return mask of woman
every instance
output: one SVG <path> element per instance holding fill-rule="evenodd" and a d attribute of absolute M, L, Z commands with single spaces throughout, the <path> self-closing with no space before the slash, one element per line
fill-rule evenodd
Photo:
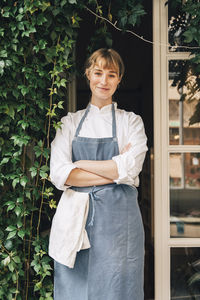
<path fill-rule="evenodd" d="M 90 204 L 86 227 L 91 247 L 90 249 L 80 251 L 77 256 L 74 268 L 71 269 L 55 261 L 55 287 L 54 294 L 55 300 L 143 300 L 143 294 L 144 234 L 142 221 L 137 201 L 137 187 L 139 183 L 138 176 L 141 171 L 146 151 L 146 137 L 141 118 L 133 113 L 118 109 L 116 103 L 112 102 L 112 98 L 122 78 L 124 71 L 124 66 L 121 58 L 117 52 L 112 49 L 99 49 L 92 54 L 87 61 L 85 73 L 89 82 L 91 93 L 91 101 L 86 109 L 69 114 L 62 119 L 62 128 L 58 131 L 52 144 L 51 161 L 51 179 L 58 189 L 64 190 L 68 188 L 90 195 Z"/>

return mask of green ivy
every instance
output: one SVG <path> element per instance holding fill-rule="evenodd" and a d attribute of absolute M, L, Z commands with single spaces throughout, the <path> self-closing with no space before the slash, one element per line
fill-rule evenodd
<path fill-rule="evenodd" d="M 52 299 L 52 266 L 51 259 L 47 256 L 48 237 L 44 234 L 46 226 L 41 220 L 49 220 L 56 206 L 53 189 L 48 179 L 49 167 L 49 149 L 52 132 L 62 125 L 59 121 L 59 113 L 63 108 L 62 104 L 65 97 L 65 90 L 71 66 L 73 65 L 72 54 L 73 47 L 76 39 L 79 20 L 74 8 L 75 1 L 42 1 L 36 0 L 28 1 L 4 1 L 1 5 L 0 34 L 1 38 L 0 47 L 0 71 L 1 79 L 0 94 L 1 102 L 0 107 L 1 119 L 0 126 L 2 134 L 0 139 L 1 157 L 0 169 L 1 201 L 0 236 L 1 256 L 0 279 L 0 299 L 48 299 Z"/>

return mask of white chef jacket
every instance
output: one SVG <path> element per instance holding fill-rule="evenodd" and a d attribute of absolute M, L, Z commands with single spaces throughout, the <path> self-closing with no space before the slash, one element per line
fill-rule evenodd
<path fill-rule="evenodd" d="M 117 134 L 119 149 L 119 153 L 129 143 L 131 143 L 131 148 L 126 152 L 113 157 L 112 159 L 116 162 L 119 176 L 115 181 L 118 184 L 126 184 L 138 187 L 139 183 L 139 179 L 138 176 L 142 168 L 146 152 L 148 149 L 146 145 L 147 140 L 144 129 L 143 122 L 140 116 L 132 112 L 127 112 L 124 110 L 118 109 L 116 103 L 114 103 L 115 109 Z M 51 145 L 50 176 L 52 183 L 59 189 L 64 191 L 67 187 L 65 183 L 70 173 L 76 166 L 72 161 L 72 141 L 79 123 L 85 112 L 85 108 L 84 110 L 80 110 L 75 113 L 70 113 L 61 119 L 62 125 L 61 129 L 57 130 L 56 136 Z M 96 138 L 112 137 L 112 104 L 106 105 L 100 109 L 96 106 L 91 104 L 89 112 L 83 123 L 79 136 L 85 137 Z"/>
<path fill-rule="evenodd" d="M 62 123 L 62 128 L 57 130 L 56 136 L 51 145 L 50 177 L 53 184 L 59 189 L 64 191 L 59 203 L 53 219 L 50 236 L 49 251 L 49 255 L 57 261 L 73 269 L 77 252 L 83 249 L 88 249 L 90 245 L 85 227 L 88 211 L 88 205 L 89 197 L 84 193 L 77 193 L 71 190 L 67 190 L 65 183 L 72 169 L 76 168 L 72 161 L 72 141 L 79 123 L 86 110 L 81 110 L 74 113 L 70 113 L 61 119 Z M 147 139 L 144 130 L 143 123 L 141 117 L 133 113 L 118 109 L 115 102 L 115 111 L 118 143 L 120 152 L 130 142 L 132 147 L 126 152 L 113 157 L 112 159 L 116 162 L 119 176 L 115 181 L 118 184 L 128 184 L 134 186 L 139 186 L 139 180 L 138 176 L 141 170 L 147 149 L 146 143 Z M 98 107 L 91 104 L 89 112 L 82 125 L 79 135 L 83 137 L 97 138 L 112 137 L 112 104 L 107 105 L 100 109 Z"/>

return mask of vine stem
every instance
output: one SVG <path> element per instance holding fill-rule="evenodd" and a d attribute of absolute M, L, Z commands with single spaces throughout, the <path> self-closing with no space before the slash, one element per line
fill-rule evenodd
<path fill-rule="evenodd" d="M 14 300 L 17 300 L 17 295 L 19 291 L 18 288 L 19 290 L 19 284 L 18 273 L 16 270 L 16 279 L 17 277 L 16 282 L 16 291 Z"/>
<path fill-rule="evenodd" d="M 44 199 L 44 191 L 46 180 L 46 179 L 43 180 L 42 191 L 42 197 L 40 205 L 38 220 L 37 229 L 37 240 L 39 237 L 39 231 L 41 219 L 42 210 Z"/>
<path fill-rule="evenodd" d="M 44 201 L 44 191 L 45 187 L 46 179 L 43 180 L 42 189 L 42 195 L 39 212 L 37 228 L 37 240 L 39 237 L 39 232 L 41 220 L 42 210 L 43 205 Z M 50 147 L 50 136 L 51 120 L 51 116 L 49 113 L 48 119 L 47 136 L 47 149 L 51 148 Z M 54 87 L 55 81 L 55 75 L 54 75 L 52 80 L 51 89 L 50 89 L 51 91 L 49 101 L 49 111 L 51 112 L 52 107 L 53 103 L 53 96 L 52 92 Z M 57 45 L 59 44 L 60 40 L 60 34 L 57 41 Z M 55 68 L 56 64 L 56 59 L 53 64 L 53 69 Z M 48 162 L 48 158 L 47 157 L 45 165 L 47 166 Z"/>
<path fill-rule="evenodd" d="M 37 228 L 37 240 L 39 237 L 39 232 L 41 220 L 42 210 L 43 205 L 44 201 L 44 191 L 45 187 L 46 179 L 43 180 L 42 189 L 42 195 L 39 212 Z M 50 147 L 50 137 L 51 119 L 51 115 L 49 114 L 48 120 L 47 137 L 47 149 L 51 148 Z M 54 75 L 52 80 L 51 91 L 49 101 L 49 111 L 51 112 L 52 107 L 53 103 L 53 96 L 52 92 L 54 87 L 55 81 L 55 75 Z M 60 34 L 57 41 L 57 45 L 59 44 L 60 40 Z M 53 64 L 53 69 L 55 68 L 56 64 L 56 59 Z M 48 158 L 47 157 L 45 165 L 47 166 L 48 162 Z"/>
<path fill-rule="evenodd" d="M 86 10 L 90 12 L 92 14 L 98 18 L 103 20 L 110 24 L 112 26 L 117 30 L 122 32 L 126 32 L 131 34 L 145 42 L 153 45 L 157 45 L 169 47 L 175 48 L 190 49 L 200 49 L 200 47 L 198 46 L 195 47 L 191 46 L 184 46 L 172 45 L 168 43 L 162 43 L 158 41 L 154 41 L 156 42 L 147 39 L 131 30 L 123 30 L 123 29 L 116 26 L 117 22 L 116 20 L 115 23 L 112 22 L 108 19 L 100 15 L 99 15 L 93 11 L 89 8 L 85 6 Z"/>
<path fill-rule="evenodd" d="M 33 221 L 33 217 L 34 213 L 32 210 L 31 214 L 30 223 L 30 238 L 28 242 L 28 251 L 27 268 L 27 276 L 28 278 L 26 286 L 26 300 L 28 300 L 28 291 L 29 285 L 28 287 L 29 283 L 29 273 L 28 269 L 29 271 L 30 259 L 31 251 L 32 235 Z M 36 189 L 38 187 L 39 179 L 39 168 L 41 167 L 42 161 L 42 154 L 40 157 L 40 161 L 38 170 L 36 180 L 35 185 Z M 33 208 L 35 203 L 34 198 L 33 197 L 32 206 L 33 204 Z M 44 142 L 43 140 L 43 144 L 42 148 L 44 146 Z"/>
<path fill-rule="evenodd" d="M 50 136 L 51 120 L 51 116 L 49 113 L 48 120 L 47 136 L 47 148 L 51 147 L 50 146 Z M 54 94 L 50 93 L 49 109 L 50 112 L 52 107 L 53 101 L 53 95 Z M 55 82 L 55 76 L 53 76 L 52 84 L 51 86 L 51 90 L 52 92 Z M 54 69 L 56 64 L 56 59 L 54 62 Z M 59 40 L 58 38 L 58 42 L 59 44 Z"/>

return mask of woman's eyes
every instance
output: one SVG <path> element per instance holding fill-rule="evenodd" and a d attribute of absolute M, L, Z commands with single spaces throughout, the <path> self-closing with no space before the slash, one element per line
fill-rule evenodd
<path fill-rule="evenodd" d="M 94 74 L 97 76 L 101 76 L 104 75 L 100 72 L 95 72 Z M 108 77 L 113 78 L 115 78 L 117 76 L 113 74 L 108 74 Z"/>

